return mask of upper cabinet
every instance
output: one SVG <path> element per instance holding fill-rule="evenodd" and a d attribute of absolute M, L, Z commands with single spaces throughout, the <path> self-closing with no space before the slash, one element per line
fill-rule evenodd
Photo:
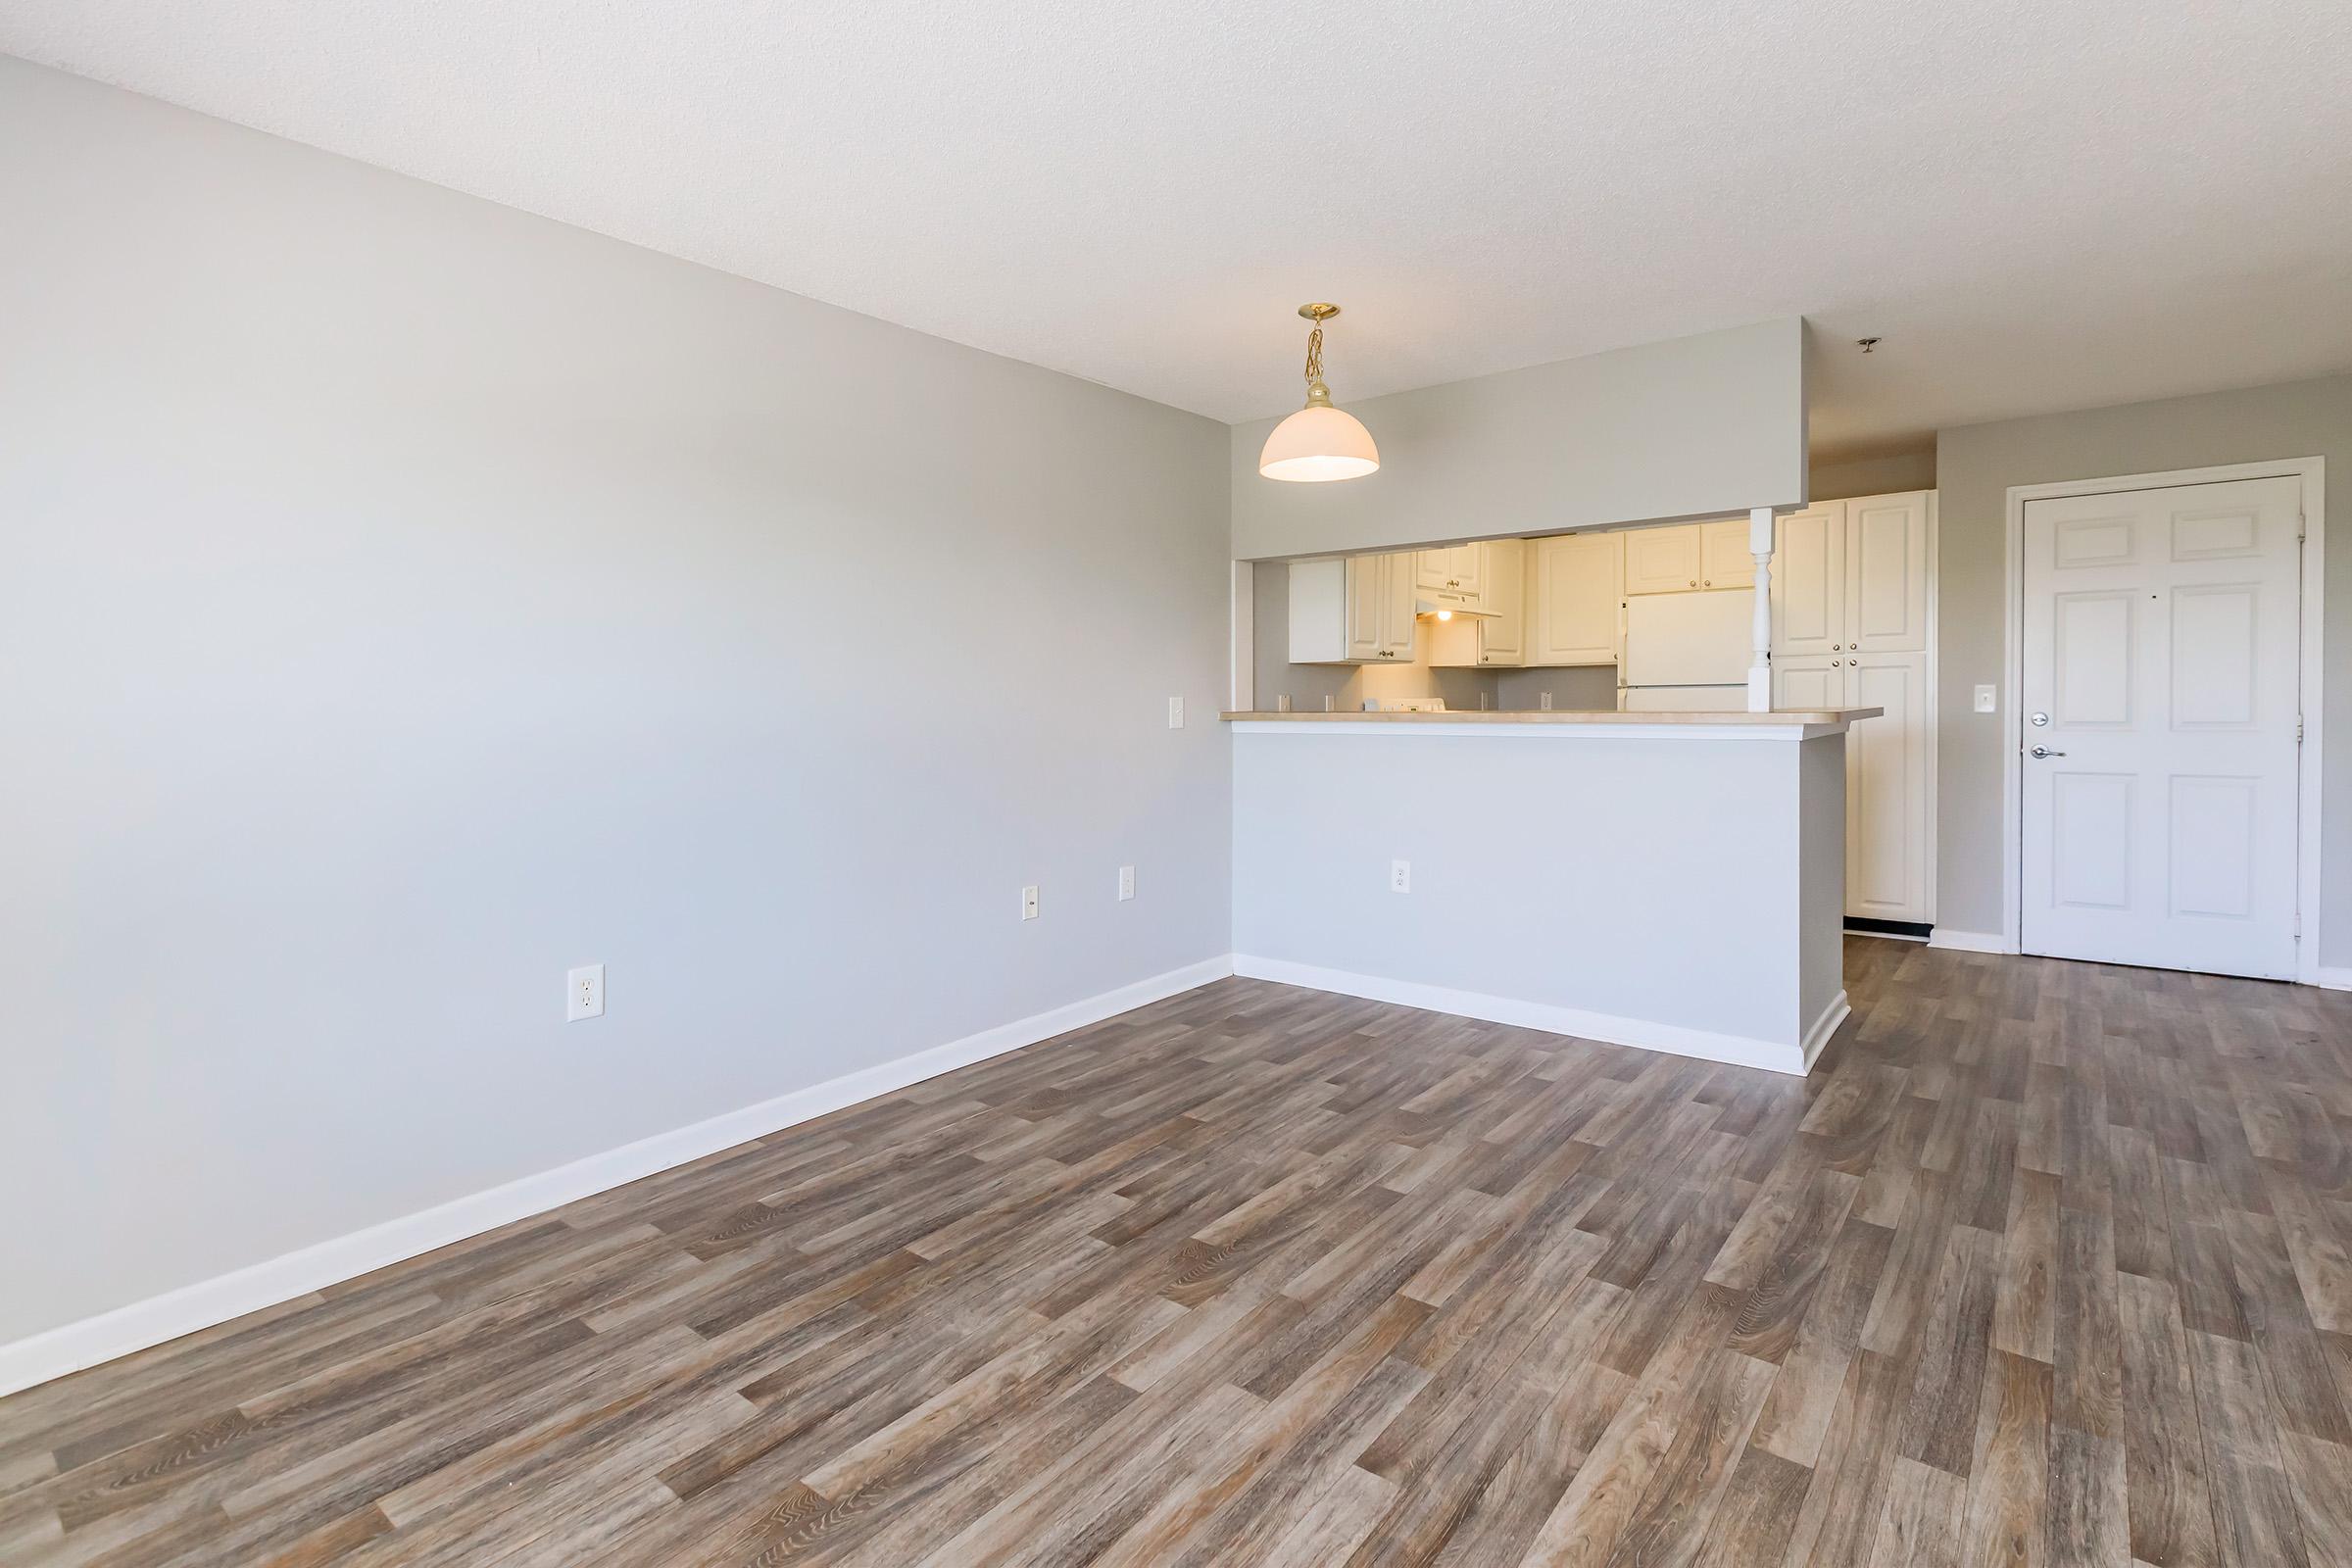
<path fill-rule="evenodd" d="M 1825 658 L 1844 652 L 1845 600 L 1846 508 L 1842 501 L 1822 504 L 1777 519 L 1776 554 L 1772 563 L 1770 587 L 1774 615 L 1774 653 L 1801 659 Z"/>
<path fill-rule="evenodd" d="M 1855 653 L 1922 652 L 1928 647 L 1933 492 L 1913 493 L 1824 503 L 1779 519 L 1772 581 L 1775 654 L 1802 658 Z"/>
<path fill-rule="evenodd" d="M 1701 580 L 1702 540 L 1700 524 L 1624 529 L 1623 592 L 1626 596 L 1697 590 Z"/>
<path fill-rule="evenodd" d="M 1700 590 L 1753 589 L 1754 558 L 1750 548 L 1750 523 L 1747 517 L 1737 517 L 1698 524 L 1700 539 L 1699 585 Z"/>
<path fill-rule="evenodd" d="M 1421 596 L 1436 603 L 1480 607 L 1489 575 L 1488 557 L 1506 542 L 1516 549 L 1518 541 L 1491 542 L 1479 541 L 1466 544 L 1414 551 L 1415 584 Z"/>
<path fill-rule="evenodd" d="M 1429 638 L 1429 662 L 1436 667 L 1513 667 L 1527 662 L 1527 601 L 1524 566 L 1531 547 L 1521 540 L 1496 540 L 1479 545 L 1480 605 L 1488 613 L 1474 615 L 1458 614 L 1448 621 L 1423 621 L 1419 632 Z M 1434 552 L 1419 552 L 1424 561 Z"/>
<path fill-rule="evenodd" d="M 1382 555 L 1295 563 L 1289 568 L 1289 661 L 1295 663 L 1348 663 L 1410 662 L 1413 658 L 1415 577 L 1412 554 Z"/>
<path fill-rule="evenodd" d="M 1850 650 L 1876 653 L 1923 651 L 1928 647 L 1929 518 L 1934 503 L 1933 492 L 1914 492 L 1846 502 L 1846 639 Z"/>
<path fill-rule="evenodd" d="M 1511 667 L 1525 662 L 1527 619 L 1526 612 L 1525 563 L 1529 546 L 1522 540 L 1492 541 L 1481 547 L 1480 592 L 1489 615 L 1479 618 L 1480 664 Z"/>
<path fill-rule="evenodd" d="M 1748 519 L 1743 516 L 1699 523 L 1625 530 L 1625 592 L 1628 596 L 1643 594 L 1752 589 L 1754 577 Z"/>
<path fill-rule="evenodd" d="M 1609 665 L 1617 662 L 1621 602 L 1624 596 L 1628 533 L 1586 532 L 1534 540 L 1527 546 L 1527 617 L 1524 662 L 1531 665 Z"/>

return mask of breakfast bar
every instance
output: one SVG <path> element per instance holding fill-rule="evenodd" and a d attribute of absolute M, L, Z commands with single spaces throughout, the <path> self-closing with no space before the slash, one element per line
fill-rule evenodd
<path fill-rule="evenodd" d="M 1842 968 L 1846 729 L 1881 715 L 1880 708 L 1818 708 L 1771 711 L 1226 712 L 1233 729 L 1235 969 L 1246 975 L 1644 1048 L 1802 1075 L 1847 1013 Z"/>

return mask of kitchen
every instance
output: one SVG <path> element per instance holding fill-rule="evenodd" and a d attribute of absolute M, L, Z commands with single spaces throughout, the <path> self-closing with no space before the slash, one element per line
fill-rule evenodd
<path fill-rule="evenodd" d="M 1743 709 L 1753 651 L 1754 575 L 1747 515 L 1676 524 L 1597 529 L 1526 539 L 1492 539 L 1408 551 L 1258 565 L 1255 587 L 1256 707 L 1281 710 L 1736 712 Z M 1770 572 L 1772 706 L 1777 709 L 1882 708 L 1884 715 L 1853 727 L 1846 741 L 1846 921 L 1854 929 L 1922 937 L 1934 920 L 1933 590 L 1936 495 L 1929 490 L 1827 501 L 1777 517 Z"/>

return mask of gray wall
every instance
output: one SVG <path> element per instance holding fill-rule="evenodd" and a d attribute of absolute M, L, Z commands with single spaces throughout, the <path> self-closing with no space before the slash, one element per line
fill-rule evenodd
<path fill-rule="evenodd" d="M 1228 623 L 1223 426 L 70 77 L 0 59 L 0 294 L 7 316 L 0 414 L 0 1191 L 2 1342 L 1229 951 Z M 562 1022 L 564 969 L 609 964 L 609 1015 Z M 1112 902 L 1118 864 L 1139 866 L 1140 898 Z M 1025 882 L 1043 885 L 1043 918 L 1016 918 Z M 1193 722 L 1168 730 L 1165 699 L 1182 694 Z"/>
<path fill-rule="evenodd" d="M 2313 456 L 2325 457 L 2335 492 L 2327 564 L 2325 656 L 2330 677 L 2325 695 L 2324 906 L 2321 912 L 2321 962 L 2352 964 L 2352 505 L 2341 498 L 2352 485 L 2352 375 L 1957 428 L 1938 436 L 1940 648 L 1939 719 L 1938 924 L 1979 933 L 2000 930 L 2002 716 L 1971 713 L 1971 687 L 2003 680 L 2007 487 L 2017 485 Z"/>
<path fill-rule="evenodd" d="M 1820 502 L 1928 490 L 1936 487 L 1936 455 L 1932 444 L 1922 450 L 1827 462 L 1816 460 L 1809 466 L 1810 500 Z"/>
<path fill-rule="evenodd" d="M 1617 706 L 1618 667 L 1613 664 L 1596 666 L 1543 666 L 1497 672 L 1497 706 L 1504 710 L 1540 710 L 1542 693 L 1550 692 L 1553 710 L 1613 710 Z"/>
<path fill-rule="evenodd" d="M 1344 334 L 1336 327 L 1326 359 L 1336 401 L 1366 423 L 1382 453 L 1383 468 L 1361 479 L 1320 485 L 1267 481 L 1256 472 L 1257 457 L 1277 418 L 1237 425 L 1230 434 L 1233 556 L 1260 560 L 1560 532 L 1595 524 L 1711 514 L 1803 502 L 1806 492 L 1804 336 L 1800 320 L 1788 318 L 1353 402 L 1347 393 Z"/>

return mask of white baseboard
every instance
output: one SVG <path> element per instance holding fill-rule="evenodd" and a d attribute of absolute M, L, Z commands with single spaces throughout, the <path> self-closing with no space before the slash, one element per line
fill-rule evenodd
<path fill-rule="evenodd" d="M 2322 966 L 2317 969 L 2313 983 L 2320 987 L 2333 990 L 2352 991 L 2352 967 L 2338 966 Z"/>
<path fill-rule="evenodd" d="M 1071 1004 L 342 1236 L 0 1347 L 0 1396 L 267 1307 L 966 1065 L 1054 1037 L 1233 974 L 1230 956 L 1219 956 Z"/>
<path fill-rule="evenodd" d="M 1974 953 L 2006 954 L 2015 951 L 2000 934 L 1965 931 L 1939 925 L 1934 927 L 1929 938 L 1929 947 Z"/>
<path fill-rule="evenodd" d="M 1809 1072 L 1823 1050 L 1845 1020 L 1852 1014 L 1848 993 L 1841 988 L 1831 1001 L 1805 1034 L 1801 1050 L 1803 1071 Z"/>
<path fill-rule="evenodd" d="M 1848 1007 L 1843 992 L 1805 1036 L 1807 1045 L 1775 1042 L 1383 977 L 1238 954 L 1231 959 L 1234 974 L 1559 1034 L 1801 1076 Z"/>

